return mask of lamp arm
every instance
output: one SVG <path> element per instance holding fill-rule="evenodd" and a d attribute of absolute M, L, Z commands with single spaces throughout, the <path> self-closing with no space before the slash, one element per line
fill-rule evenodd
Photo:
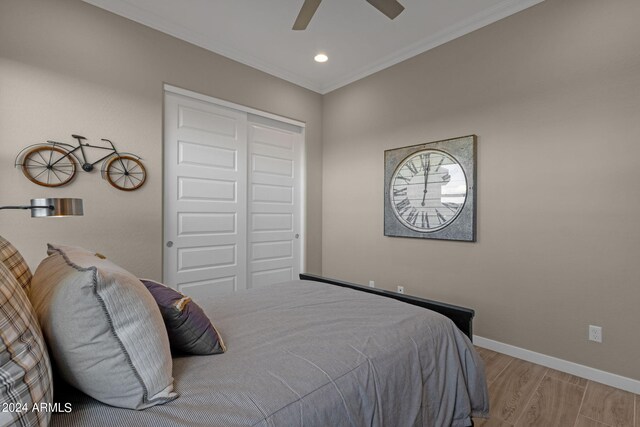
<path fill-rule="evenodd" d="M 7 209 L 21 209 L 25 210 L 32 209 L 48 209 L 53 210 L 55 206 L 50 205 L 48 206 L 0 206 L 0 210 Z"/>

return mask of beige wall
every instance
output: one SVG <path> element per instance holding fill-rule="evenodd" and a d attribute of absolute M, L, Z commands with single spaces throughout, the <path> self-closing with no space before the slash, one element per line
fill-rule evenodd
<path fill-rule="evenodd" d="M 0 233 L 16 243 L 34 266 L 44 255 L 45 241 L 91 246 L 144 277 L 160 278 L 162 257 L 162 83 L 167 83 L 307 122 L 308 199 L 307 270 L 360 283 L 372 279 L 389 290 L 402 283 L 409 293 L 476 308 L 476 333 L 481 336 L 639 379 L 640 336 L 637 332 L 640 266 L 640 182 L 636 173 L 640 168 L 640 28 L 634 22 L 640 11 L 638 0 L 551 0 L 325 96 L 321 96 L 75 0 L 5 0 L 0 3 L 0 204 L 22 203 L 33 197 L 70 196 L 85 198 L 86 217 L 55 220 L 30 220 L 26 212 L 4 211 L 0 214 Z M 466 243 L 390 238 L 382 236 L 383 150 L 471 133 L 478 134 L 478 243 Z M 52 191 L 30 184 L 12 164 L 18 150 L 47 138 L 67 140 L 73 131 L 95 140 L 107 136 L 124 149 L 141 154 L 149 170 L 149 183 L 131 195 L 111 188 L 96 174 L 80 174 L 72 185 Z M 604 344 L 586 342 L 587 324 L 603 325 Z"/>
<path fill-rule="evenodd" d="M 323 99 L 323 274 L 362 283 L 372 280 L 390 290 L 402 283 L 408 293 L 476 308 L 477 335 L 640 380 L 640 320 L 638 308 L 640 303 L 640 27 L 640 3 L 636 0 L 551 0 L 331 93 Z M 469 134 L 478 134 L 478 242 L 466 243 L 383 237 L 383 150 Z M 602 325 L 604 344 L 587 342 L 588 324 Z"/>
<path fill-rule="evenodd" d="M 80 245 L 98 250 L 141 276 L 159 279 L 162 273 L 162 124 L 163 82 L 248 106 L 306 122 L 307 178 L 308 215 L 307 220 L 307 271 L 319 273 L 321 268 L 321 96 L 312 92 L 76 0 L 2 0 L 0 8 L 0 205 L 26 203 L 31 197 L 80 197 L 85 199 L 85 216 L 81 218 L 31 220 L 26 212 L 4 211 L 0 214 L 0 233 L 15 243 L 34 267 L 45 255 L 45 242 L 61 242 Z M 70 133 L 78 133 L 94 141 L 109 137 L 121 150 L 135 152 L 143 157 L 149 173 L 149 181 L 143 188 L 129 194 L 112 188 L 96 174 L 80 173 L 72 184 L 63 188 L 51 190 L 31 184 L 13 164 L 14 158 L 22 147 L 49 139 L 71 142 Z"/>

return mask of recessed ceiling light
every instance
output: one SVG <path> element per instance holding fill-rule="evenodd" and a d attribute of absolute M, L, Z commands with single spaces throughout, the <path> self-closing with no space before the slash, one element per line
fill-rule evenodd
<path fill-rule="evenodd" d="M 315 61 L 321 63 L 323 63 L 327 61 L 328 60 L 328 56 L 327 55 L 323 53 L 318 53 L 314 58 Z"/>

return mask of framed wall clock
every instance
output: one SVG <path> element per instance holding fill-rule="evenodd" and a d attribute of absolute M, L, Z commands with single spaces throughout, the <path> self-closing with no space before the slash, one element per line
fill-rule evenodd
<path fill-rule="evenodd" d="M 385 165 L 384 232 L 385 236 L 466 241 L 475 241 L 476 203 L 476 135 L 462 137 L 389 150 L 385 151 Z"/>

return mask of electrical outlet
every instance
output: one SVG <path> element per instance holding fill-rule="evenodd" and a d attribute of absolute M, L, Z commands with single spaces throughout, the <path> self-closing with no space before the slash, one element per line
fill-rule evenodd
<path fill-rule="evenodd" d="M 589 325 L 589 340 L 595 342 L 602 343 L 602 328 L 599 326 Z"/>
<path fill-rule="evenodd" d="M 375 288 L 375 282 L 372 280 L 370 280 L 369 283 L 369 287 L 371 288 Z"/>
<path fill-rule="evenodd" d="M 397 286 L 397 293 L 402 294 L 404 294 L 405 293 L 404 286 L 399 286 L 401 285 Z"/>

